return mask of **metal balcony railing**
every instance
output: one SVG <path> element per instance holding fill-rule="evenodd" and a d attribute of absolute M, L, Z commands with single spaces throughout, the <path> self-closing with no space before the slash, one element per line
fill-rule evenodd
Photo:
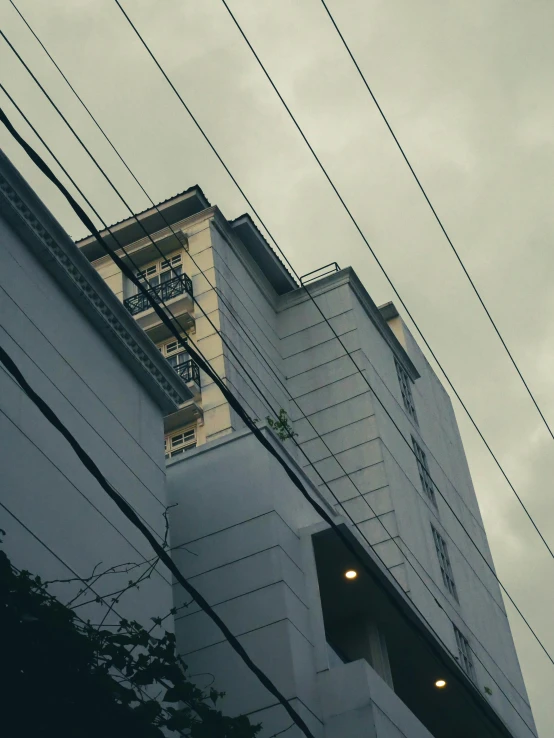
<path fill-rule="evenodd" d="M 174 368 L 177 373 L 183 378 L 185 382 L 194 381 L 200 388 L 200 372 L 198 366 L 193 360 L 189 359 L 189 360 L 175 366 Z"/>
<path fill-rule="evenodd" d="M 325 266 L 312 271 L 300 277 L 300 281 L 302 286 L 309 283 L 322 278 L 336 272 L 340 271 L 340 268 L 337 262 L 333 262 Z"/>
<path fill-rule="evenodd" d="M 158 285 L 149 288 L 148 292 L 156 302 L 161 303 L 172 299 L 182 294 L 187 293 L 192 297 L 193 293 L 192 281 L 186 274 L 182 274 L 169 280 L 162 282 Z M 135 315 L 144 311 L 151 307 L 150 303 L 146 296 L 142 292 L 124 299 L 124 305 L 131 315 Z"/>

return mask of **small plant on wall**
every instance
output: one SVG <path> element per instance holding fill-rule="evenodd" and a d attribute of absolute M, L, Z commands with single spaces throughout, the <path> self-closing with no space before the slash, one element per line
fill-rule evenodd
<path fill-rule="evenodd" d="M 272 418 L 268 415 L 266 419 L 269 426 L 276 433 L 280 440 L 284 441 L 298 435 L 293 430 L 285 410 L 281 408 L 278 415 L 277 419 Z"/>

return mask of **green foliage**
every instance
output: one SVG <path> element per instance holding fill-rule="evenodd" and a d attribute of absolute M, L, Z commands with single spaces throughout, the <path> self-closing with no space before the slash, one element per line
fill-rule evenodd
<path fill-rule="evenodd" d="M 281 408 L 278 415 L 277 419 L 274 419 L 269 416 L 267 416 L 266 420 L 270 428 L 275 431 L 280 440 L 284 441 L 298 435 L 293 430 L 285 410 Z"/>
<path fill-rule="evenodd" d="M 242 716 L 231 718 L 223 715 L 216 705 L 224 694 L 211 687 L 204 691 L 187 679 L 187 667 L 177 653 L 173 633 L 164 631 L 162 637 L 155 637 L 136 621 L 121 620 L 116 628 L 101 627 L 80 620 L 70 606 L 65 605 L 48 592 L 48 584 L 26 571 L 16 571 L 4 552 L 0 550 L 0 628 L 3 686 L 2 737 L 65 738 L 167 738 L 168 731 L 196 738 L 254 738 L 262 728 Z M 153 618 L 154 627 L 162 625 L 164 618 Z"/>

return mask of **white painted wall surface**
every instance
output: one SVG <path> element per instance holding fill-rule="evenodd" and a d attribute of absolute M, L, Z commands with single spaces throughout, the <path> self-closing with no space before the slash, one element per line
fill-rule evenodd
<path fill-rule="evenodd" d="M 162 411 L 71 300 L 5 222 L 0 219 L 0 343 L 13 358 L 29 382 L 93 458 L 112 485 L 126 498 L 160 539 L 165 529 L 163 514 L 166 504 Z M 4 548 L 16 566 L 40 575 L 44 580 L 89 576 L 100 561 L 101 569 L 127 562 L 142 563 L 141 572 L 152 555 L 149 545 L 118 510 L 76 456 L 68 444 L 32 404 L 5 369 L 0 366 L 0 467 L 2 471 L 0 525 L 6 532 Z M 172 607 L 170 575 L 160 565 L 150 579 L 124 596 L 107 623 L 119 615 L 134 618 L 148 626 L 152 616 L 165 615 Z M 131 574 L 104 576 L 93 589 L 100 595 L 125 587 Z M 80 584 L 54 586 L 52 592 L 70 600 Z M 103 606 L 91 605 L 78 611 L 84 617 L 101 618 Z"/>
<path fill-rule="evenodd" d="M 247 361 L 248 369 L 267 392 L 266 397 L 276 394 L 294 422 L 303 451 L 357 524 L 451 653 L 458 656 L 452 624 L 456 624 L 474 648 L 478 691 L 490 686 L 494 693 L 488 699 L 517 736 L 531 735 L 510 703 L 511 702 L 530 726 L 534 726 L 498 583 L 438 492 L 436 509 L 422 489 L 414 454 L 394 426 L 393 420 L 410 444 L 412 434 L 427 454 L 431 476 L 491 566 L 492 560 L 450 400 L 409 333 L 405 333 L 403 343 L 420 374 L 413 387 L 419 423 L 414 423 L 403 407 L 392 350 L 350 287 L 347 272 L 312 285 L 318 303 L 392 418 L 374 397 L 311 301 L 299 290 L 277 299 L 263 282 L 253 282 L 252 269 L 248 272 L 227 244 L 225 255 L 227 273 L 225 295 L 234 296 L 240 287 L 250 300 L 251 309 L 238 314 L 249 332 L 256 336 L 260 319 L 269 324 L 271 302 L 276 303 L 278 344 L 269 330 L 277 368 L 277 347 L 282 355 L 282 373 L 288 389 L 302 411 L 263 373 L 268 371 L 255 353 L 244 348 L 244 338 L 230 324 L 227 330 Z M 459 605 L 444 588 L 431 531 L 432 523 L 446 540 L 459 593 Z M 265 411 L 246 378 L 238 373 L 232 384 L 257 417 Z M 331 500 L 318 475 L 300 453 L 292 452 L 312 481 Z M 433 594 L 426 589 L 400 551 L 406 544 L 424 569 L 408 554 Z M 306 413 L 344 469 L 338 465 L 302 415 Z M 444 609 L 437 608 L 435 597 Z"/>
<path fill-rule="evenodd" d="M 170 500 L 178 505 L 170 511 L 175 561 L 196 588 L 209 601 L 259 667 L 263 669 L 320 738 L 429 738 L 429 733 L 366 662 L 358 661 L 329 671 L 309 535 L 320 521 L 312 507 L 302 498 L 279 465 L 249 432 L 243 430 L 198 448 L 168 466 L 168 485 Z M 241 662 L 214 624 L 193 602 L 177 614 L 175 626 L 179 650 L 192 673 L 216 675 L 218 688 L 226 691 L 225 710 L 248 714 L 253 722 L 263 722 L 263 738 L 289 726 L 291 719 Z M 293 467 L 297 467 L 287 448 L 274 439 L 274 445 Z M 185 601 L 181 587 L 175 586 L 177 607 Z M 296 727 L 288 732 L 296 738 L 301 735 Z M 305 484 L 318 496 L 306 477 Z"/>
<path fill-rule="evenodd" d="M 436 492 L 438 511 L 422 489 L 414 453 L 399 432 L 411 443 L 412 434 L 426 452 L 432 477 L 492 568 L 492 560 L 450 400 L 411 336 L 406 331 L 405 346 L 421 376 L 412 387 L 419 423 L 414 423 L 403 406 L 393 353 L 345 279 L 338 275 L 313 286 L 315 299 L 385 407 L 368 394 L 368 387 L 311 301 L 302 296 L 300 290 L 281 299 L 281 334 L 289 389 L 314 424 L 350 476 L 350 481 L 317 438 L 304 419 L 294 422 L 304 449 L 359 527 L 447 647 L 457 656 L 452 621 L 464 633 L 490 673 L 474 658 L 478 689 L 482 692 L 485 686 L 492 687 L 491 703 L 516 735 L 527 736 L 531 734 L 511 705 L 510 701 L 532 728 L 533 722 L 498 583 L 439 493 Z M 460 602 L 449 596 L 443 584 L 431 531 L 432 523 L 447 542 Z M 408 554 L 434 595 L 430 594 L 399 551 L 407 544 L 421 566 Z M 305 471 L 315 483 L 322 483 L 308 466 Z M 444 609 L 436 607 L 436 597 Z"/>

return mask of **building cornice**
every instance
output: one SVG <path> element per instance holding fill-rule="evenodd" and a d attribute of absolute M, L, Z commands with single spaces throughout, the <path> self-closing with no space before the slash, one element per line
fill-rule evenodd
<path fill-rule="evenodd" d="M 116 296 L 97 273 L 50 212 L 4 154 L 0 151 L 0 212 L 53 277 L 102 335 L 161 408 L 164 414 L 174 412 L 180 404 L 192 398 L 191 391 L 165 360 L 148 337 L 127 312 Z"/>
<path fill-rule="evenodd" d="M 342 285 L 348 285 L 369 318 L 413 381 L 417 380 L 421 376 L 409 356 L 388 325 L 380 310 L 374 302 L 352 268 L 348 267 L 341 270 L 295 290 L 295 291 L 281 297 L 279 311 L 308 300 L 307 289 L 314 298 Z"/>

